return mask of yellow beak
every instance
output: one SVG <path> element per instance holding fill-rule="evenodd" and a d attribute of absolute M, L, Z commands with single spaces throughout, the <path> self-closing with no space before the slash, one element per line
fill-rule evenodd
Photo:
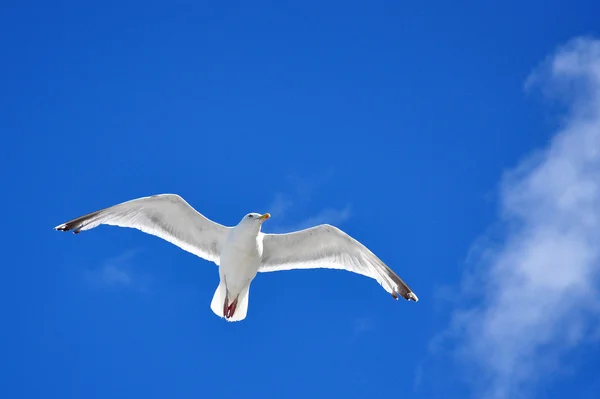
<path fill-rule="evenodd" d="M 266 213 L 264 214 L 258 218 L 259 220 L 264 221 L 270 217 L 271 215 L 268 213 Z"/>

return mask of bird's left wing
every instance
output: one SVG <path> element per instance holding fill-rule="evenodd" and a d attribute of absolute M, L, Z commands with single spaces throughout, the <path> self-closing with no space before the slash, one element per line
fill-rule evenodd
<path fill-rule="evenodd" d="M 407 300 L 418 301 L 417 297 L 408 286 L 398 275 L 362 244 L 341 230 L 331 225 L 324 224 L 318 226 L 286 234 L 263 234 L 263 258 L 259 272 L 266 272 L 297 269 L 304 269 L 325 268 L 346 270 L 372 278 L 381 284 L 384 289 L 398 300 L 398 294 Z"/>
<path fill-rule="evenodd" d="M 218 265 L 222 246 L 225 241 L 230 228 L 217 223 L 210 220 L 198 212 L 177 194 L 161 194 L 127 201 L 77 218 L 55 227 L 55 230 L 79 232 L 91 229 L 103 224 L 137 229 L 145 233 L 159 237 L 189 252 L 207 260 L 212 261 Z"/>

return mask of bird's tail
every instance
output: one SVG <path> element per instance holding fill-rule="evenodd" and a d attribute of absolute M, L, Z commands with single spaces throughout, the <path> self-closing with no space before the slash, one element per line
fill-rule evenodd
<path fill-rule="evenodd" d="M 225 319 L 231 322 L 240 321 L 246 318 L 247 314 L 249 297 L 249 285 L 247 285 L 234 300 L 237 301 L 233 315 Z M 225 317 L 224 312 L 224 307 L 227 296 L 227 289 L 224 281 L 221 281 L 215 292 L 210 306 L 212 311 L 219 317 Z M 231 303 L 232 301 L 227 301 Z"/>

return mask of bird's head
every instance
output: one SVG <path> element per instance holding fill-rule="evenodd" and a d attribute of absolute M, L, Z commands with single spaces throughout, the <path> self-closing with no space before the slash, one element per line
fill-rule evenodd
<path fill-rule="evenodd" d="M 262 214 L 254 213 L 246 214 L 238 224 L 238 226 L 246 229 L 250 229 L 255 230 L 259 232 L 263 222 L 272 216 L 268 213 Z"/>

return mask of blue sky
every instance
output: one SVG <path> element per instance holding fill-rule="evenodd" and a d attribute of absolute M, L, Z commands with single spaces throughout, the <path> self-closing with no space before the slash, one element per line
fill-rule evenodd
<path fill-rule="evenodd" d="M 0 13 L 1 86 L 0 95 L 0 174 L 3 184 L 3 277 L 0 281 L 0 396 L 8 398 L 88 398 L 309 397 L 516 398 L 595 397 L 600 389 L 598 275 L 600 271 L 596 221 L 600 214 L 600 168 L 595 148 L 600 145 L 600 5 L 593 1 L 504 2 L 493 6 L 479 2 L 302 2 L 232 2 L 217 5 L 204 2 L 33 2 L 4 4 Z M 262 231 L 280 231 L 323 222 L 335 224 L 361 241 L 397 271 L 421 299 L 418 303 L 395 301 L 373 280 L 331 269 L 260 274 L 252 286 L 247 320 L 230 324 L 212 314 L 209 304 L 218 282 L 217 267 L 157 238 L 133 230 L 103 227 L 76 236 L 55 232 L 51 228 L 73 217 L 119 202 L 156 193 L 177 193 L 209 218 L 233 226 L 248 211 L 272 213 Z"/>

